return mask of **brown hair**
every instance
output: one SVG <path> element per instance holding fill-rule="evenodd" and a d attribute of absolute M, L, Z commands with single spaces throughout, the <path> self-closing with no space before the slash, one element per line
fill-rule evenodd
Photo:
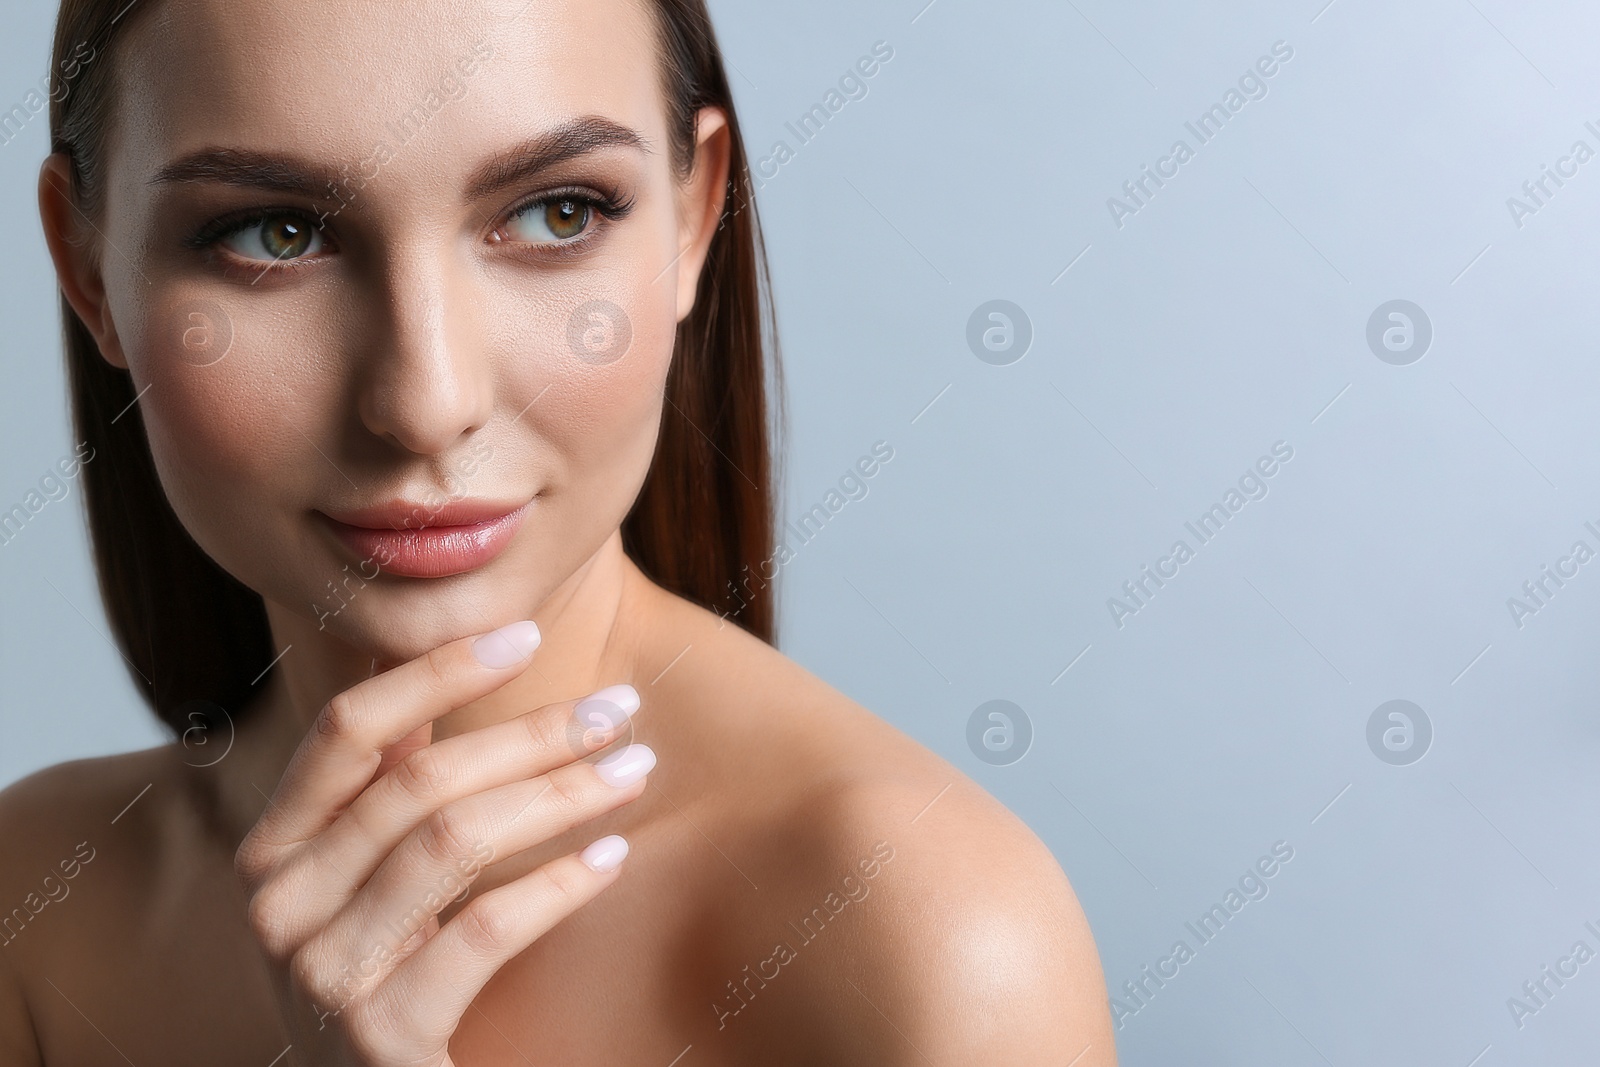
<path fill-rule="evenodd" d="M 722 221 L 711 243 L 694 309 L 677 328 L 657 448 L 644 484 L 622 527 L 624 547 L 642 570 L 662 586 L 706 608 L 724 602 L 742 572 L 769 556 L 774 537 L 774 464 L 769 450 L 766 351 L 770 350 L 777 433 L 782 434 L 782 389 L 767 265 L 745 153 L 727 78 L 704 0 L 651 0 L 659 32 L 662 80 L 676 173 L 685 178 L 694 166 L 695 116 L 702 106 L 720 106 L 728 116 L 731 145 L 728 195 Z M 94 338 L 63 297 L 61 302 L 75 432 L 95 451 L 82 473 L 94 560 L 111 627 L 140 692 L 157 716 L 176 732 L 187 729 L 189 708 L 206 701 L 237 713 L 264 682 L 275 655 L 262 597 L 224 571 L 197 545 L 175 515 L 159 482 L 129 373 L 101 359 Z M 73 200 L 88 221 L 100 218 L 105 192 L 104 151 L 113 115 L 111 45 L 154 0 L 62 0 L 53 42 L 50 118 L 52 151 L 70 156 Z M 763 596 L 739 610 L 740 625 L 769 643 L 776 639 L 773 599 Z"/>

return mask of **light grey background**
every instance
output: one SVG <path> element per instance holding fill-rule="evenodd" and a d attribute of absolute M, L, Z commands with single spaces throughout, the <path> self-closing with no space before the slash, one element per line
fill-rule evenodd
<path fill-rule="evenodd" d="M 1596 693 L 1600 561 L 1590 562 L 1519 628 L 1506 603 L 1600 521 L 1594 323 L 1600 159 L 1591 160 L 1519 227 L 1506 202 L 1600 123 L 1599 14 L 1585 5 L 1473 0 L 1178 4 L 819 0 L 789 8 L 714 3 L 752 155 L 783 139 L 796 153 L 761 190 L 793 400 L 787 500 L 791 516 L 820 502 L 876 440 L 896 455 L 782 572 L 784 650 L 961 767 L 1027 820 L 1067 869 L 1094 929 L 1113 996 L 1181 939 L 1197 951 L 1117 1032 L 1124 1064 L 1550 1065 L 1591 1060 L 1600 1008 L 1600 961 L 1590 961 L 1518 1029 L 1506 1002 L 1600 925 Z M 108 643 L 75 496 L 46 510 L 0 556 L 0 663 L 7 727 L 0 782 L 56 761 L 157 743 Z M 0 511 L 71 450 L 51 277 L 34 208 L 34 179 L 47 141 L 43 116 L 0 153 L 7 372 L 0 431 Z M 1159 157 L 1278 40 L 1295 54 L 1121 229 L 1106 202 Z M 7 1 L 0 93 L 7 107 L 46 71 L 50 5 Z M 1020 304 L 1036 332 L 1028 355 L 1008 367 L 980 362 L 965 342 L 969 315 L 993 298 Z M 1422 306 L 1436 331 L 1427 354 L 1407 367 L 1381 362 L 1365 342 L 1368 316 L 1397 297 Z M 1009 767 L 983 763 L 965 740 L 971 712 L 993 698 L 1015 701 L 1032 721 L 1032 749 Z M 1395 767 L 1367 747 L 1368 716 L 1396 697 L 1423 707 L 1435 733 L 1424 759 Z M 1295 453 L 1209 545 L 1184 530 L 1280 439 Z M 805 146 L 787 128 L 881 39 L 895 55 Z M 1295 854 L 1204 947 L 1187 928 L 1280 840 Z M 1119 630 L 1106 603 L 1181 537 L 1197 554 Z"/>

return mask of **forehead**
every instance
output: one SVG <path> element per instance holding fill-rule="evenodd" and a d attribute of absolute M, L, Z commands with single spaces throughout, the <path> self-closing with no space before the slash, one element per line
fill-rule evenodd
<path fill-rule="evenodd" d="M 600 115 L 659 139 L 664 128 L 651 0 L 356 0 L 164 0 L 130 29 L 118 50 L 117 156 L 148 173 L 179 154 L 214 146 L 313 153 L 335 165 L 369 159 L 381 142 L 396 150 L 397 169 L 411 153 L 414 168 L 471 167 L 483 153 L 526 138 L 578 115 Z"/>

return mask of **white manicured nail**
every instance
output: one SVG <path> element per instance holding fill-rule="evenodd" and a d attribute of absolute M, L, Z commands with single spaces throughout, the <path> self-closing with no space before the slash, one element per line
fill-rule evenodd
<path fill-rule="evenodd" d="M 529 657 L 539 646 L 541 637 L 538 627 L 531 619 L 514 623 L 483 635 L 473 642 L 472 650 L 476 658 L 486 667 L 500 669 L 512 666 Z"/>
<path fill-rule="evenodd" d="M 624 683 L 603 688 L 580 701 L 574 708 L 574 715 L 584 727 L 594 729 L 609 729 L 619 725 L 634 714 L 640 706 L 640 698 L 633 686 Z"/>
<path fill-rule="evenodd" d="M 594 871 L 601 873 L 609 872 L 619 866 L 630 850 L 628 843 L 622 836 L 610 835 L 593 842 L 579 854 L 580 860 Z"/>
<path fill-rule="evenodd" d="M 593 764 L 597 774 L 610 785 L 620 788 L 631 785 L 645 776 L 657 764 L 656 755 L 649 746 L 642 744 L 630 744 Z"/>

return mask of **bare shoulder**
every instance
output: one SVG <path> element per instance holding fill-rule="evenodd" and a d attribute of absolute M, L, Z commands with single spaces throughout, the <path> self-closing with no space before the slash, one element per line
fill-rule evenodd
<path fill-rule="evenodd" d="M 0 949 L 24 978 L 39 962 L 93 949 L 95 939 L 109 930 L 128 930 L 156 886 L 160 869 L 174 861 L 175 842 L 190 838 L 197 807 L 177 745 L 69 761 L 38 770 L 0 790 L 0 839 L 7 842 L 7 862 L 0 866 Z"/>
<path fill-rule="evenodd" d="M 849 950 L 837 963 L 851 978 L 844 984 L 820 974 L 815 989 L 819 1019 L 839 1019 L 840 1055 L 857 1057 L 868 1034 L 880 1044 L 862 1063 L 994 1062 L 1102 1067 L 1116 1063 L 1106 989 L 1093 935 L 1068 880 L 1048 848 L 1020 819 L 953 767 L 942 783 L 911 772 L 899 781 L 862 776 L 810 810 L 834 867 L 853 862 L 861 894 Z"/>
<path fill-rule="evenodd" d="M 50 1005 L 49 990 L 36 976 L 65 960 L 91 957 L 96 950 L 93 939 L 119 926 L 120 893 L 106 890 L 126 884 L 128 865 L 148 853 L 147 823 L 130 816 L 117 821 L 119 813 L 164 775 L 170 758 L 161 748 L 132 753 L 65 762 L 31 773 L 0 790 L 0 839 L 6 842 L 6 862 L 0 865 L 0 1061 L 33 1065 L 41 1062 L 33 1004 Z"/>
<path fill-rule="evenodd" d="M 817 1019 L 837 1021 L 838 1054 L 844 1061 L 883 1064 L 996 1062 L 1104 1067 L 1116 1063 L 1106 990 L 1093 935 L 1070 883 L 1048 847 L 1014 814 L 948 762 L 928 752 L 900 756 L 894 768 L 855 765 L 826 794 L 809 796 L 802 815 L 831 867 L 854 870 L 860 896 L 847 952 L 839 953 L 835 964 L 850 980 L 814 973 Z"/>
<path fill-rule="evenodd" d="M 123 818 L 135 802 L 162 784 L 172 785 L 176 777 L 175 760 L 170 745 L 133 752 L 67 761 L 38 770 L 0 789 L 0 834 L 4 834 L 11 855 L 21 861 L 50 859 L 65 843 L 91 836 L 103 838 L 127 821 L 124 833 L 132 837 L 148 826 L 148 820 Z M 16 865 L 7 864 L 7 872 L 17 875 Z"/>
<path fill-rule="evenodd" d="M 684 677 L 731 704 L 721 735 L 746 739 L 738 749 L 740 792 L 775 844 L 762 865 L 776 875 L 759 921 L 777 941 L 725 1000 L 723 1023 L 757 1014 L 749 976 L 776 975 L 800 996 L 768 997 L 760 1012 L 790 1034 L 802 1026 L 817 1044 L 811 1054 L 839 1063 L 1065 1063 L 1082 1054 L 1073 1067 L 1104 1067 L 1116 1063 L 1107 996 L 1094 939 L 1072 887 L 1050 850 L 1020 819 L 959 769 L 769 646 L 744 633 L 719 634 L 723 654 L 701 660 L 706 671 L 687 670 Z M 754 693 L 759 693 L 759 728 L 747 723 Z M 775 927 L 771 910 L 788 920 Z"/>
<path fill-rule="evenodd" d="M 152 777 L 170 774 L 174 762 L 171 745 L 162 745 L 129 752 L 70 760 L 48 766 L 19 778 L 0 790 L 0 817 L 14 814 L 19 808 L 38 801 L 71 807 L 95 803 L 97 793 L 140 779 L 149 784 Z"/>

